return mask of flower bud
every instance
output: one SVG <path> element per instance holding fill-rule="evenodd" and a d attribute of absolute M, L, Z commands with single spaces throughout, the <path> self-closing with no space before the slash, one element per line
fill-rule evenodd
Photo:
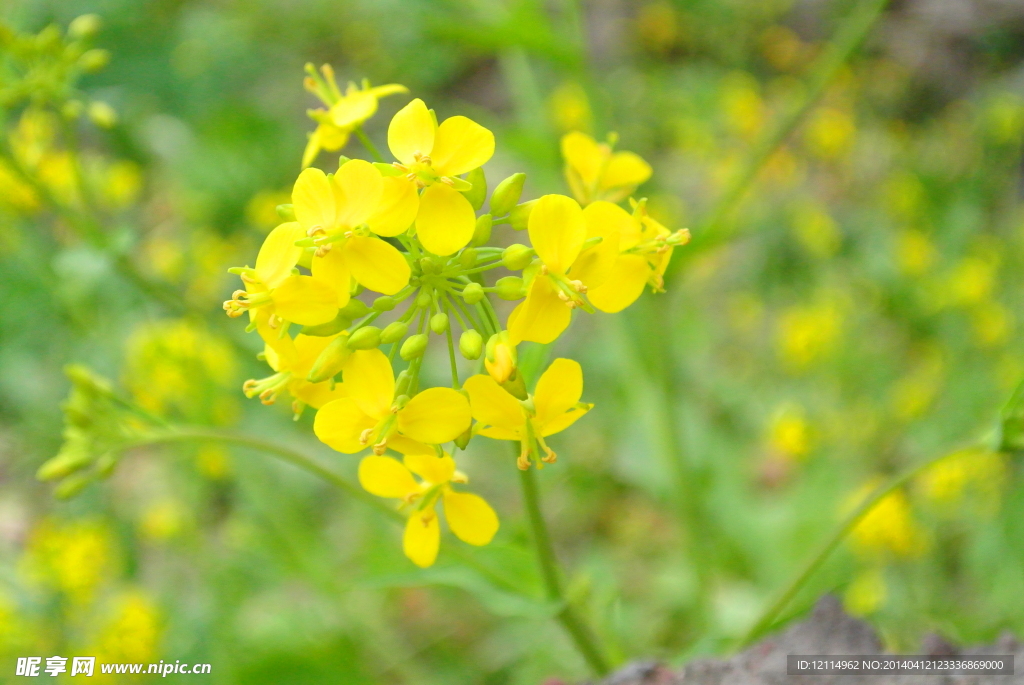
<path fill-rule="evenodd" d="M 470 244 L 474 246 L 481 246 L 490 241 L 493 221 L 491 214 L 484 214 L 477 218 L 475 229 Z"/>
<path fill-rule="evenodd" d="M 325 381 L 339 373 L 351 354 L 348 344 L 349 337 L 346 332 L 333 340 L 328 344 L 316 359 L 308 375 L 307 380 L 312 383 L 317 383 Z"/>
<path fill-rule="evenodd" d="M 87 73 L 93 73 L 102 70 L 109 63 L 111 55 L 109 51 L 97 48 L 88 50 L 79 57 L 78 63 L 80 68 Z"/>
<path fill-rule="evenodd" d="M 431 317 L 429 324 L 430 328 L 434 333 L 439 335 L 448 330 L 449 324 L 449 318 L 447 314 L 442 312 L 439 312 Z"/>
<path fill-rule="evenodd" d="M 515 346 L 510 344 L 507 331 L 502 332 L 491 336 L 486 344 L 485 366 L 488 372 L 494 380 L 500 384 L 504 384 L 514 376 L 517 368 L 517 354 Z"/>
<path fill-rule="evenodd" d="M 86 486 L 93 482 L 95 478 L 92 474 L 84 473 L 76 473 L 63 480 L 54 490 L 54 497 L 64 500 L 69 499 L 80 493 Z"/>
<path fill-rule="evenodd" d="M 495 284 L 495 291 L 499 298 L 511 301 L 520 299 L 525 296 L 524 289 L 524 282 L 522 278 L 513 276 L 500 278 Z"/>
<path fill-rule="evenodd" d="M 479 358 L 482 353 L 483 347 L 483 340 L 481 334 L 473 328 L 462 333 L 460 337 L 459 346 L 460 353 L 468 360 L 475 360 Z"/>
<path fill-rule="evenodd" d="M 91 453 L 81 441 L 73 441 L 66 444 L 55 457 L 48 460 L 37 470 L 36 478 L 41 481 L 48 481 L 63 478 L 89 465 L 93 459 Z"/>
<path fill-rule="evenodd" d="M 470 305 L 474 305 L 482 300 L 485 294 L 482 286 L 478 283 L 473 282 L 466 285 L 462 292 L 462 296 L 465 302 Z"/>
<path fill-rule="evenodd" d="M 363 326 L 352 333 L 349 338 L 348 347 L 354 350 L 368 350 L 378 347 L 381 343 L 381 329 L 374 326 Z"/>
<path fill-rule="evenodd" d="M 441 269 L 440 265 L 431 257 L 422 257 L 419 261 L 421 272 L 426 275 L 431 275 L 440 273 Z"/>
<path fill-rule="evenodd" d="M 466 180 L 472 184 L 472 188 L 463 192 L 463 194 L 473 207 L 474 211 L 480 210 L 486 198 L 487 190 L 487 186 L 485 174 L 481 166 L 468 173 Z"/>
<path fill-rule="evenodd" d="M 454 440 L 455 444 L 462 450 L 465 450 L 469 443 L 473 435 L 472 428 L 468 428 Z"/>
<path fill-rule="evenodd" d="M 427 334 L 415 334 L 406 339 L 400 350 L 400 356 L 407 361 L 420 357 L 424 353 L 429 341 Z"/>
<path fill-rule="evenodd" d="M 511 211 L 518 202 L 521 195 L 526 177 L 526 173 L 516 173 L 500 182 L 491 197 L 490 206 L 490 213 L 495 216 L 501 216 Z"/>
<path fill-rule="evenodd" d="M 477 251 L 472 247 L 468 247 L 460 254 L 459 259 L 461 268 L 465 269 L 469 269 L 475 266 L 477 261 Z"/>
<path fill-rule="evenodd" d="M 533 249 L 521 244 L 513 244 L 506 248 L 502 254 L 502 264 L 508 269 L 514 271 L 523 269 L 530 264 L 534 255 Z"/>
<path fill-rule="evenodd" d="M 397 304 L 394 297 L 390 296 L 381 296 L 376 298 L 372 304 L 372 309 L 380 312 L 393 310 Z"/>
<path fill-rule="evenodd" d="M 425 289 L 421 289 L 418 293 L 415 301 L 415 305 L 419 308 L 425 308 L 431 305 L 432 300 L 431 293 Z"/>
<path fill-rule="evenodd" d="M 297 220 L 294 210 L 294 204 L 280 204 L 275 208 L 278 215 L 281 219 L 287 222 L 293 222 Z"/>
<path fill-rule="evenodd" d="M 396 342 L 404 338 L 408 330 L 408 323 L 400 321 L 394 321 L 383 329 L 380 338 L 382 344 L 388 344 Z"/>
<path fill-rule="evenodd" d="M 89 118 L 98 126 L 105 129 L 113 128 L 117 124 L 118 118 L 116 111 L 107 103 L 99 101 L 94 101 L 89 104 L 87 111 Z"/>
<path fill-rule="evenodd" d="M 95 14 L 85 14 L 76 18 L 69 24 L 68 31 L 68 36 L 74 39 L 79 39 L 88 38 L 96 34 L 101 27 L 102 22 L 99 16 Z"/>
<path fill-rule="evenodd" d="M 513 208 L 509 214 L 509 222 L 513 229 L 518 230 L 523 230 L 527 228 L 529 218 L 536 200 L 533 200 L 526 203 L 519 204 Z"/>
<path fill-rule="evenodd" d="M 353 298 L 339 311 L 345 316 L 353 320 L 362 317 L 369 313 L 370 309 L 365 303 L 360 300 Z"/>

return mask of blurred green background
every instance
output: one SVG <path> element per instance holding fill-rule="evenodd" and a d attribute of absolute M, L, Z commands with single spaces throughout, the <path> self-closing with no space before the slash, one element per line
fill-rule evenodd
<path fill-rule="evenodd" d="M 495 588 L 471 571 L 444 563 L 421 572 L 402 556 L 395 526 L 305 474 L 257 453 L 211 445 L 135 450 L 108 480 L 63 503 L 33 473 L 60 448 L 66 363 L 85 363 L 154 413 L 185 423 L 232 428 L 299 447 L 352 477 L 357 462 L 316 442 L 308 415 L 295 425 L 286 406 L 264 407 L 240 395 L 243 380 L 266 375 L 254 339 L 224 317 L 219 305 L 237 285 L 226 267 L 251 262 L 297 174 L 315 100 L 302 90 L 303 63 L 332 63 L 340 79 L 405 84 L 411 95 L 387 97 L 366 131 L 381 146 L 389 117 L 412 97 L 422 97 L 444 117 L 463 113 L 496 132 L 498 152 L 486 169 L 492 185 L 514 171 L 528 172 L 526 197 L 565 191 L 557 139 L 569 130 L 620 134 L 618 147 L 644 155 L 656 172 L 639 193 L 666 227 L 699 230 L 713 203 L 775 123 L 806 91 L 815 59 L 855 5 L 846 1 L 324 0 L 5 0 L 0 20 L 31 34 L 92 11 L 104 20 L 94 44 L 111 52 L 110 65 L 79 83 L 87 101 L 107 102 L 118 116 L 113 127 L 79 126 L 84 165 L 100 184 L 108 241 L 101 247 L 77 237 L 62 218 L 40 207 L 0 168 L 0 680 L 11 679 L 17 655 L 96 654 L 103 660 L 210 662 L 215 683 L 535 683 L 586 678 L 586 666 L 541 605 Z M 1024 119 L 1024 10 L 1012 5 L 906 0 L 888 11 L 724 223 L 737 237 L 710 251 L 677 250 L 664 294 L 647 294 L 623 315 L 579 317 L 554 351 L 582 362 L 593 413 L 553 441 L 562 458 L 539 474 L 569 589 L 618 663 L 647 656 L 678 663 L 694 655 L 726 652 L 868 488 L 926 457 L 952 455 L 879 505 L 785 612 L 799 616 L 821 592 L 832 591 L 879 629 L 889 648 L 913 651 L 928 631 L 960 643 L 986 642 L 1007 629 L 1024 638 L 1024 487 L 1012 457 L 969 447 L 993 428 L 1000 407 L 1023 377 L 1021 265 L 1024 261 L 1021 160 Z M 477 439 L 465 467 L 503 520 L 496 544 L 472 553 L 482 563 L 539 589 L 520 509 L 515 471 L 499 446 Z M 59 197 L 66 160 L 46 127 L 16 106 L 3 111 L 5 139 L 38 151 L 41 175 Z M 184 298 L 185 314 L 131 284 L 116 267 L 122 258 Z M 355 140 L 344 154 L 365 155 Z"/>

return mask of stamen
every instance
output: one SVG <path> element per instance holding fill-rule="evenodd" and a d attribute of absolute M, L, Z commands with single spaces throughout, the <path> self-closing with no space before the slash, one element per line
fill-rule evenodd
<path fill-rule="evenodd" d="M 386 451 L 387 447 L 387 439 L 385 438 L 378 443 L 374 444 L 372 450 L 375 455 L 379 456 L 383 455 Z"/>
<path fill-rule="evenodd" d="M 359 439 L 359 442 L 364 445 L 368 444 L 369 440 L 373 433 L 374 429 L 372 428 L 368 428 L 361 432 Z"/>

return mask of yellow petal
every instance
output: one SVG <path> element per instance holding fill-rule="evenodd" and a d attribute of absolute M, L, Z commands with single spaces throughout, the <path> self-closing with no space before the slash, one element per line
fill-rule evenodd
<path fill-rule="evenodd" d="M 369 92 L 373 94 L 378 99 L 392 94 L 407 93 L 408 89 L 404 86 L 400 84 L 388 84 L 370 88 Z"/>
<path fill-rule="evenodd" d="M 330 108 L 329 113 L 332 122 L 337 126 L 344 129 L 350 129 L 364 122 L 375 114 L 378 106 L 378 100 L 374 93 L 367 91 L 356 91 L 342 97 L 335 105 Z"/>
<path fill-rule="evenodd" d="M 314 432 L 319 439 L 332 448 L 342 453 L 353 454 L 366 449 L 367 445 L 360 443 L 359 437 L 368 428 L 373 428 L 378 421 L 364 413 L 352 398 L 344 397 L 327 403 L 317 411 L 314 421 Z"/>
<path fill-rule="evenodd" d="M 556 273 L 564 274 L 576 259 L 587 236 L 587 227 L 583 212 L 576 201 L 566 196 L 553 194 L 543 196 L 537 201 L 532 210 L 528 222 L 528 230 L 531 242 L 539 257 L 550 270 Z"/>
<path fill-rule="evenodd" d="M 260 280 L 270 288 L 274 287 L 291 274 L 291 270 L 297 264 L 303 249 L 295 246 L 295 242 L 305 237 L 305 233 L 301 225 L 297 222 L 289 222 L 281 224 L 272 230 L 264 240 L 256 259 L 255 269 Z"/>
<path fill-rule="evenodd" d="M 425 568 L 431 566 L 436 559 L 440 541 L 440 533 L 437 515 L 431 508 L 425 511 L 415 512 L 408 519 L 403 539 L 403 548 L 406 556 L 418 566 Z"/>
<path fill-rule="evenodd" d="M 309 276 L 296 275 L 285 278 L 271 293 L 276 313 L 286 321 L 311 326 L 325 323 L 334 319 L 338 311 L 338 296 L 333 287 Z"/>
<path fill-rule="evenodd" d="M 600 285 L 588 291 L 587 298 L 597 309 L 609 313 L 618 312 L 630 305 L 642 294 L 644 286 L 653 271 L 644 256 L 633 254 L 625 254 L 618 257 L 607 279 Z"/>
<path fill-rule="evenodd" d="M 296 352 L 295 359 L 289 369 L 297 376 L 305 378 L 308 374 L 317 358 L 329 344 L 335 340 L 338 336 L 314 336 L 299 334 L 294 338 L 293 343 Z"/>
<path fill-rule="evenodd" d="M 293 188 L 292 195 L 293 208 L 297 219 L 304 229 L 308 230 L 314 227 L 320 227 L 329 232 L 336 226 L 336 203 L 335 190 L 330 181 L 322 170 L 315 168 L 307 168 L 301 172 Z"/>
<path fill-rule="evenodd" d="M 290 361 L 295 359 L 296 353 L 292 339 L 288 335 L 280 336 L 280 327 L 270 327 L 271 310 L 266 307 L 260 307 L 254 311 L 250 310 L 251 319 L 255 322 L 257 332 L 265 344 L 267 349 L 271 351 L 272 355 L 268 355 L 268 364 L 273 357 L 272 369 L 279 370 L 275 365 L 280 365 L 280 368 L 288 368 Z"/>
<path fill-rule="evenodd" d="M 297 386 L 291 390 L 295 398 L 303 402 L 307 405 L 315 409 L 319 409 L 330 402 L 348 396 L 342 383 L 337 383 L 332 391 L 329 382 L 311 383 L 304 381 L 300 381 Z"/>
<path fill-rule="evenodd" d="M 367 456 L 361 460 L 358 471 L 358 479 L 363 488 L 370 493 L 380 497 L 401 499 L 412 493 L 419 492 L 420 488 L 409 469 L 396 459 L 380 456 Z"/>
<path fill-rule="evenodd" d="M 355 227 L 367 222 L 379 206 L 384 190 L 384 183 L 380 171 L 367 161 L 358 159 L 352 159 L 343 164 L 333 178 L 338 199 L 337 214 L 337 222 L 339 226 L 347 228 Z"/>
<path fill-rule="evenodd" d="M 545 344 L 552 342 L 567 328 L 571 320 L 571 311 L 558 296 L 556 287 L 546 276 L 536 276 L 525 300 L 517 306 L 509 316 L 507 324 L 511 344 L 516 345 L 523 341 L 530 341 Z"/>
<path fill-rule="evenodd" d="M 383 419 L 390 411 L 394 394 L 394 377 L 391 364 L 386 355 L 377 349 L 353 351 L 343 370 L 344 384 L 349 395 L 363 412 L 377 420 Z"/>
<path fill-rule="evenodd" d="M 457 176 L 482 166 L 493 156 L 495 145 L 494 135 L 490 130 L 463 116 L 454 116 L 441 123 L 437 130 L 431 157 L 433 169 L 441 176 Z"/>
<path fill-rule="evenodd" d="M 604 190 L 622 187 L 634 188 L 649 179 L 652 173 L 650 165 L 637 154 L 630 152 L 618 152 L 613 154 L 605 167 L 600 179 L 599 188 Z"/>
<path fill-rule="evenodd" d="M 404 457 L 404 464 L 408 469 L 429 483 L 435 485 L 449 482 L 455 473 L 456 467 L 454 460 L 446 453 L 442 458 L 432 454 L 411 454 Z"/>
<path fill-rule="evenodd" d="M 453 440 L 467 430 L 472 422 L 469 403 L 464 395 L 450 388 L 437 387 L 424 390 L 412 398 L 405 407 L 398 412 L 397 421 L 400 432 L 406 436 L 423 443 L 438 444 Z"/>
<path fill-rule="evenodd" d="M 342 250 L 350 272 L 355 280 L 370 290 L 389 295 L 396 293 L 408 284 L 411 272 L 410 267 L 402 253 L 392 245 L 375 237 L 354 236 L 346 241 Z"/>
<path fill-rule="evenodd" d="M 415 163 L 416 153 L 429 156 L 433 150 L 435 135 L 435 122 L 425 104 L 420 98 L 413 100 L 397 113 L 390 123 L 388 131 L 388 145 L 394 157 L 404 164 L 409 165 Z"/>
<path fill-rule="evenodd" d="M 592 408 L 592 404 L 587 406 L 574 408 L 548 423 L 541 429 L 541 437 L 545 437 L 559 432 L 567 428 L 584 415 Z"/>
<path fill-rule="evenodd" d="M 449 489 L 444 492 L 443 498 L 445 514 L 449 527 L 456 536 L 465 542 L 474 545 L 480 546 L 488 544 L 493 538 L 499 527 L 499 523 L 497 515 L 487 502 L 480 496 L 469 493 L 459 493 Z"/>
<path fill-rule="evenodd" d="M 350 301 L 351 283 L 351 274 L 343 250 L 339 246 L 335 246 L 321 257 L 312 257 L 311 271 L 314 278 L 331 286 L 337 295 L 337 307 L 343 307 Z"/>
<path fill-rule="evenodd" d="M 441 256 L 451 255 L 466 245 L 472 237 L 476 223 L 476 216 L 471 204 L 464 195 L 445 184 L 438 182 L 426 188 L 420 198 L 419 210 L 415 221 L 417 234 L 424 247 L 432 253 Z"/>
<path fill-rule="evenodd" d="M 516 441 L 520 440 L 522 436 L 520 432 L 494 426 L 490 426 L 479 429 L 478 434 L 489 438 L 501 440 L 512 440 Z"/>
<path fill-rule="evenodd" d="M 433 447 L 404 436 L 398 433 L 394 433 L 387 439 L 387 447 L 404 455 L 425 455 L 435 456 L 435 451 Z"/>
<path fill-rule="evenodd" d="M 597 201 L 586 207 L 584 213 L 587 225 L 587 238 L 599 237 L 603 239 L 596 245 L 581 252 L 570 272 L 571 278 L 580 280 L 589 287 L 600 285 L 609 275 L 619 254 L 619 241 L 623 231 L 632 231 L 637 223 L 630 214 L 617 205 L 604 201 Z"/>
<path fill-rule="evenodd" d="M 519 439 L 525 426 L 525 420 L 520 402 L 502 388 L 488 375 L 481 374 L 470 377 L 463 386 L 469 394 L 472 417 L 484 425 L 504 431 L 513 437 L 502 437 L 498 439 Z M 498 437 L 493 434 L 488 437 Z"/>
<path fill-rule="evenodd" d="M 567 163 L 578 175 L 585 184 L 592 185 L 597 181 L 605 162 L 605 155 L 599 145 L 592 137 L 580 132 L 571 132 L 562 137 L 561 144 L 562 154 Z"/>
<path fill-rule="evenodd" d="M 537 384 L 533 397 L 536 410 L 536 425 L 543 427 L 551 421 L 558 418 L 578 403 L 581 397 L 583 388 L 583 376 L 580 364 L 572 359 L 559 358 L 552 362 L 548 368 L 541 376 Z"/>
<path fill-rule="evenodd" d="M 380 202 L 374 214 L 368 219 L 367 223 L 371 231 L 378 235 L 388 237 L 399 235 L 407 230 L 414 223 L 419 207 L 419 198 L 415 184 L 402 177 L 383 177 L 384 189 Z"/>

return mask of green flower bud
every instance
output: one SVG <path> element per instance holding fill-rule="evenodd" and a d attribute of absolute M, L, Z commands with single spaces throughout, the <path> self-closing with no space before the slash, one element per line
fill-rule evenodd
<path fill-rule="evenodd" d="M 478 283 L 473 282 L 465 286 L 462 292 L 462 296 L 465 302 L 470 305 L 474 305 L 482 300 L 485 294 L 482 286 Z"/>
<path fill-rule="evenodd" d="M 117 124 L 118 118 L 116 111 L 107 103 L 98 101 L 94 101 L 89 104 L 87 111 L 88 116 L 95 124 L 101 128 L 108 129 L 112 128 Z"/>
<path fill-rule="evenodd" d="M 78 64 L 81 69 L 88 73 L 92 73 L 100 71 L 109 63 L 111 55 L 109 51 L 97 48 L 88 50 L 79 57 Z"/>
<path fill-rule="evenodd" d="M 427 347 L 429 340 L 427 334 L 415 334 L 406 339 L 400 350 L 400 355 L 404 360 L 409 361 L 422 356 Z"/>
<path fill-rule="evenodd" d="M 404 338 L 408 330 L 408 323 L 400 321 L 394 321 L 383 329 L 380 336 L 382 344 L 388 344 L 396 342 Z"/>
<path fill-rule="evenodd" d="M 419 261 L 421 272 L 426 275 L 432 275 L 440 273 L 440 267 L 434 259 L 430 257 L 422 257 Z"/>
<path fill-rule="evenodd" d="M 469 428 L 454 440 L 455 444 L 462 450 L 465 450 L 468 445 L 473 434 L 472 429 L 473 428 Z"/>
<path fill-rule="evenodd" d="M 96 34 L 102 26 L 102 22 L 99 16 L 95 14 L 85 14 L 76 18 L 69 24 L 68 31 L 68 36 L 74 39 L 79 39 L 88 38 Z"/>
<path fill-rule="evenodd" d="M 365 303 L 358 299 L 352 298 L 340 311 L 347 317 L 353 320 L 364 316 L 370 312 L 369 308 Z"/>
<path fill-rule="evenodd" d="M 475 249 L 471 247 L 467 247 L 460 255 L 459 260 L 461 268 L 465 269 L 469 269 L 475 266 L 477 261 L 477 253 Z"/>
<path fill-rule="evenodd" d="M 490 206 L 490 213 L 495 216 L 501 216 L 511 211 L 519 201 L 523 188 L 526 177 L 526 173 L 516 173 L 499 183 L 491 197 Z"/>
<path fill-rule="evenodd" d="M 534 256 L 534 251 L 530 248 L 521 244 L 512 244 L 502 252 L 502 262 L 505 267 L 510 270 L 515 271 L 521 270 L 530 264 Z"/>
<path fill-rule="evenodd" d="M 509 222 L 513 229 L 518 230 L 523 230 L 527 228 L 529 217 L 536 200 L 534 200 L 517 205 L 509 212 Z"/>
<path fill-rule="evenodd" d="M 381 343 L 381 329 L 375 326 L 363 326 L 352 333 L 349 338 L 348 345 L 350 349 L 359 350 L 366 350 L 378 347 Z"/>
<path fill-rule="evenodd" d="M 36 476 L 39 481 L 48 481 L 63 478 L 89 465 L 92 461 L 92 454 L 81 441 L 73 441 L 65 444 L 57 455 L 47 461 L 37 470 Z"/>
<path fill-rule="evenodd" d="M 84 107 L 81 101 L 77 100 L 69 100 L 62 106 L 61 111 L 62 116 L 69 121 L 77 119 L 82 114 Z"/>
<path fill-rule="evenodd" d="M 463 195 L 468 199 L 476 212 L 480 210 L 486 198 L 487 190 L 487 186 L 485 174 L 481 166 L 469 172 L 466 179 L 473 186 L 469 190 L 463 191 Z"/>
<path fill-rule="evenodd" d="M 477 218 L 476 224 L 473 236 L 471 239 L 470 244 L 474 246 L 482 246 L 489 242 L 491 236 L 493 220 L 491 214 L 484 214 Z"/>
<path fill-rule="evenodd" d="M 350 337 L 346 334 L 342 334 L 328 344 L 315 361 L 308 375 L 307 380 L 313 383 L 317 383 L 325 381 L 339 373 L 351 353 L 348 343 Z"/>
<path fill-rule="evenodd" d="M 276 212 L 281 219 L 288 222 L 293 222 L 297 220 L 294 210 L 294 206 L 291 204 L 282 204 L 276 206 Z"/>
<path fill-rule="evenodd" d="M 323 337 L 331 336 L 339 333 L 349 327 L 353 320 L 340 311 L 338 315 L 333 320 L 326 323 L 313 326 L 303 326 L 299 333 L 305 335 Z"/>
<path fill-rule="evenodd" d="M 524 295 L 524 282 L 522 278 L 513 276 L 500 278 L 495 284 L 495 291 L 499 298 L 510 301 L 521 299 Z"/>
<path fill-rule="evenodd" d="M 483 347 L 483 339 L 480 333 L 473 329 L 464 331 L 460 337 L 459 344 L 460 353 L 468 360 L 475 360 L 479 358 L 482 353 Z"/>
<path fill-rule="evenodd" d="M 432 300 L 431 293 L 425 289 L 421 289 L 418 293 L 415 301 L 415 305 L 419 308 L 425 308 L 431 305 Z"/>
<path fill-rule="evenodd" d="M 439 335 L 448 330 L 449 324 L 449 318 L 447 314 L 442 312 L 440 312 L 431 317 L 429 324 L 431 329 L 434 333 Z"/>
<path fill-rule="evenodd" d="M 55 489 L 54 494 L 56 498 L 64 500 L 69 499 L 80 493 L 84 488 L 92 482 L 95 478 L 92 474 L 82 473 L 76 473 L 63 480 Z"/>
<path fill-rule="evenodd" d="M 373 301 L 372 309 L 380 312 L 393 310 L 397 305 L 395 298 L 391 296 L 380 296 Z"/>

